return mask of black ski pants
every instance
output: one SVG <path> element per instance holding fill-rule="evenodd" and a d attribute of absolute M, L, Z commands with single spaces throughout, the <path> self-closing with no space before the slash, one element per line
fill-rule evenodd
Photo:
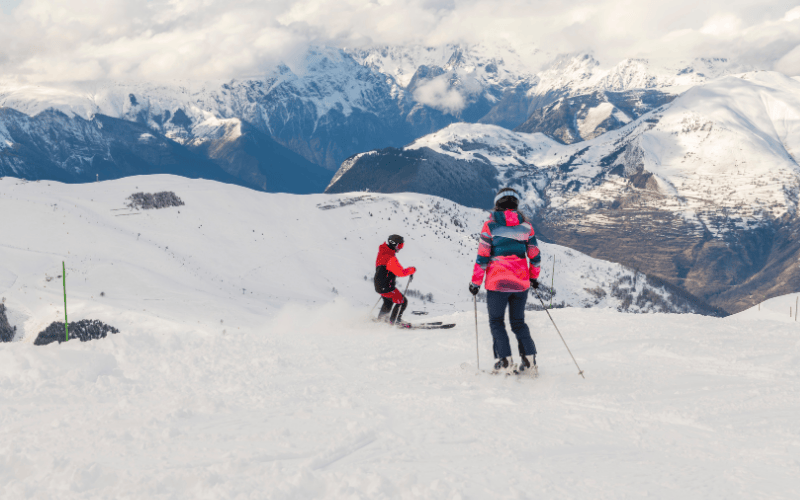
<path fill-rule="evenodd" d="M 525 306 L 527 301 L 528 291 L 518 292 L 501 292 L 488 290 L 487 295 L 487 302 L 490 328 L 493 338 L 494 358 L 499 359 L 511 356 L 511 348 L 504 320 L 506 307 L 509 309 L 509 317 L 511 328 L 518 341 L 519 356 L 536 355 L 536 348 L 524 318 Z"/>
<path fill-rule="evenodd" d="M 389 322 L 394 323 L 401 320 L 403 313 L 407 307 L 408 303 L 407 298 L 398 292 L 403 297 L 403 301 L 399 304 L 395 304 L 391 298 L 386 297 L 382 297 L 383 303 L 378 316 L 379 319 L 385 319 L 386 315 L 390 313 Z"/>

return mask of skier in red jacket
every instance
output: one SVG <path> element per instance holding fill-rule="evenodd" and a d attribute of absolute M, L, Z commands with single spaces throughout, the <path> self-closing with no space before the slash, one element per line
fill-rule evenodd
<path fill-rule="evenodd" d="M 402 321 L 402 315 L 408 304 L 406 297 L 395 287 L 396 278 L 410 276 L 416 272 L 415 267 L 403 268 L 396 258 L 396 252 L 402 249 L 404 245 L 404 237 L 397 235 L 391 235 L 384 244 L 380 246 L 376 262 L 376 270 L 374 278 L 375 291 L 383 297 L 383 304 L 377 318 L 398 326 L 407 326 L 408 324 Z"/>

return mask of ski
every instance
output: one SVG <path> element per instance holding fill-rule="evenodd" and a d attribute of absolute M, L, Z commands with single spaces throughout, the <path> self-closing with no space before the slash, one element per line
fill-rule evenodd
<path fill-rule="evenodd" d="M 413 326 L 435 326 L 442 325 L 442 322 L 438 321 L 440 322 L 429 322 L 416 324 Z M 385 323 L 389 324 L 387 322 L 381 319 L 376 318 L 372 318 L 372 321 L 378 323 Z M 454 323 L 453 326 L 455 325 Z"/>
<path fill-rule="evenodd" d="M 407 329 L 449 329 L 455 327 L 456 325 L 455 323 L 449 324 L 443 324 L 440 322 L 436 322 L 434 323 L 410 324 L 407 326 L 398 326 L 398 328 Z"/>
<path fill-rule="evenodd" d="M 474 372 L 477 375 L 485 374 L 495 376 L 500 376 L 509 377 L 513 376 L 520 379 L 524 379 L 526 378 L 533 379 L 538 378 L 539 374 L 538 369 L 538 365 L 532 372 L 528 370 L 520 372 L 516 369 L 510 372 L 481 369 L 477 369 L 469 363 L 465 362 L 460 365 L 461 369 Z"/>

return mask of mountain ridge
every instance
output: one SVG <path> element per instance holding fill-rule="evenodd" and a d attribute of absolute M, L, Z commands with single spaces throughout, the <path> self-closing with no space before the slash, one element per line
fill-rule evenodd
<path fill-rule="evenodd" d="M 593 255 L 641 269 L 731 312 L 739 311 L 768 294 L 791 293 L 800 279 L 795 262 L 800 256 L 797 239 L 798 201 L 800 194 L 800 170 L 792 152 L 799 150 L 800 85 L 797 80 L 773 72 L 755 72 L 721 78 L 696 87 L 618 129 L 584 142 L 563 145 L 542 134 L 521 134 L 490 125 L 456 124 L 420 139 L 403 149 L 410 152 L 423 148 L 452 160 L 449 171 L 470 170 L 477 162 L 496 169 L 497 185 L 510 185 L 522 191 L 526 209 L 536 216 L 537 229 L 548 239 Z M 359 159 L 340 176 L 339 182 L 358 173 Z M 471 206 L 488 206 L 490 199 L 487 194 L 472 199 Z M 380 163 L 380 155 L 370 154 L 371 163 Z M 372 189 L 356 183 L 353 188 Z"/>
<path fill-rule="evenodd" d="M 46 84 L 0 83 L 0 107 L 10 108 L 34 117 L 49 109 L 89 121 L 97 114 L 141 124 L 180 144 L 197 146 L 206 141 L 220 142 L 214 131 L 225 120 L 239 120 L 309 161 L 334 172 L 349 156 L 374 148 L 399 147 L 458 121 L 494 123 L 511 129 L 522 125 L 534 112 L 567 97 L 578 97 L 600 92 L 613 98 L 621 113 L 634 117 L 658 105 L 640 97 L 644 92 L 658 96 L 672 95 L 716 75 L 731 71 L 737 65 L 725 60 L 695 60 L 683 65 L 667 67 L 641 60 L 626 60 L 606 70 L 589 54 L 551 56 L 529 47 L 519 50 L 509 46 L 452 44 L 437 48 L 416 46 L 361 49 L 311 48 L 301 60 L 271 68 L 260 77 L 228 80 L 155 82 L 138 81 L 68 82 Z M 574 138 L 590 137 L 622 125 L 624 120 L 612 121 Z M 586 108 L 566 111 L 565 120 L 585 120 L 578 113 L 604 113 Z M 535 129 L 559 138 L 559 124 L 541 125 Z M 3 132 L 0 149 L 14 142 Z M 250 180 L 239 179 L 248 186 L 259 188 Z M 620 105 L 629 100 L 630 110 Z"/>

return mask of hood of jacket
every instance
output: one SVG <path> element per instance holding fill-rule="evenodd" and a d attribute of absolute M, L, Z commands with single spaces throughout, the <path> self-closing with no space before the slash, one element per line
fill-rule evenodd
<path fill-rule="evenodd" d="M 499 225 L 511 227 L 520 225 L 522 223 L 526 221 L 523 215 L 517 211 L 511 210 L 507 210 L 503 211 L 496 211 L 492 212 L 493 221 Z"/>

